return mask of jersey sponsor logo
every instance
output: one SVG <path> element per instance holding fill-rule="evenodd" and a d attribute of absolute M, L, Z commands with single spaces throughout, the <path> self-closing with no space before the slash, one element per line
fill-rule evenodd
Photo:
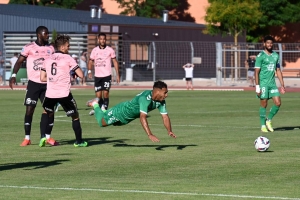
<path fill-rule="evenodd" d="M 106 63 L 104 59 L 103 61 L 101 58 L 97 58 L 99 59 L 96 59 L 95 67 L 106 67 Z"/>
<path fill-rule="evenodd" d="M 34 56 L 38 56 L 39 54 L 39 52 L 37 51 L 35 51 Z"/>
<path fill-rule="evenodd" d="M 268 71 L 274 71 L 275 64 L 274 63 L 270 63 L 267 67 Z"/>
<path fill-rule="evenodd" d="M 34 66 L 33 67 L 34 70 L 37 71 L 41 69 L 41 65 L 42 66 L 45 59 L 44 58 L 40 58 L 33 61 L 33 63 Z"/>
<path fill-rule="evenodd" d="M 32 98 L 27 98 L 26 100 L 26 104 L 37 104 L 37 101 L 30 99 Z"/>

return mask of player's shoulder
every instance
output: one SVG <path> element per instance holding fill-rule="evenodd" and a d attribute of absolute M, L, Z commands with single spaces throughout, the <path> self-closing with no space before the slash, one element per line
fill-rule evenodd
<path fill-rule="evenodd" d="M 263 57 L 264 57 L 265 53 L 266 52 L 262 51 L 257 55 L 256 59 Z"/>
<path fill-rule="evenodd" d="M 152 99 L 152 91 L 150 90 L 145 90 L 142 92 L 138 95 L 136 95 L 140 97 L 138 98 L 142 98 L 145 99 L 149 101 Z"/>

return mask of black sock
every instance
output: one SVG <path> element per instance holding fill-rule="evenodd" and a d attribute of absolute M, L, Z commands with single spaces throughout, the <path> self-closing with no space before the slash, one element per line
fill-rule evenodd
<path fill-rule="evenodd" d="M 40 132 L 41 138 L 44 138 L 45 136 L 46 131 L 48 124 L 48 117 L 47 113 L 42 113 L 41 117 L 40 126 Z"/>
<path fill-rule="evenodd" d="M 51 135 L 52 129 L 53 129 L 54 121 L 54 114 L 53 116 L 48 118 L 48 124 L 46 126 L 45 133 Z"/>
<path fill-rule="evenodd" d="M 109 98 L 104 98 L 104 104 L 106 111 L 108 108 L 109 102 Z"/>
<path fill-rule="evenodd" d="M 103 99 L 101 98 L 100 97 L 98 103 L 100 107 L 103 105 Z"/>
<path fill-rule="evenodd" d="M 77 143 L 79 144 L 82 143 L 82 130 L 79 118 L 78 120 L 72 121 L 72 127 L 74 131 Z"/>
<path fill-rule="evenodd" d="M 30 135 L 31 131 L 32 117 L 32 115 L 25 115 L 24 122 L 25 135 Z"/>

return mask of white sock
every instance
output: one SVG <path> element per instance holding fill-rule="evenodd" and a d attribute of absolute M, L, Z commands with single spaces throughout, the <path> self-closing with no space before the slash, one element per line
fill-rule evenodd
<path fill-rule="evenodd" d="M 263 128 L 267 126 L 265 125 L 260 126 Z"/>
<path fill-rule="evenodd" d="M 50 137 L 50 135 L 48 134 L 46 134 L 46 139 L 49 139 Z"/>
<path fill-rule="evenodd" d="M 28 140 L 30 140 L 30 135 L 25 135 L 25 139 Z"/>

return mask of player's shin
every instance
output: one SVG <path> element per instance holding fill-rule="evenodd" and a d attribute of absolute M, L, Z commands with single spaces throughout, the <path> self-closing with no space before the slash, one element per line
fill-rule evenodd
<path fill-rule="evenodd" d="M 25 135 L 30 135 L 31 131 L 32 117 L 33 119 L 32 115 L 25 115 L 24 121 L 24 125 Z"/>
<path fill-rule="evenodd" d="M 47 113 L 42 113 L 41 117 L 40 126 L 40 130 L 41 138 L 44 138 L 46 133 L 46 131 L 48 124 L 48 117 Z"/>
<path fill-rule="evenodd" d="M 266 108 L 262 107 L 260 107 L 259 112 L 260 118 L 260 122 L 261 126 L 266 125 L 265 121 L 266 119 Z"/>
<path fill-rule="evenodd" d="M 104 103 L 103 103 L 106 110 L 108 109 L 109 102 L 109 98 L 104 98 Z"/>
<path fill-rule="evenodd" d="M 47 135 L 47 139 L 49 139 L 53 128 L 54 122 L 54 115 L 53 114 L 49 116 L 49 118 L 47 114 L 47 125 L 44 127 L 46 127 L 45 132 L 46 137 Z"/>
<path fill-rule="evenodd" d="M 77 144 L 83 143 L 82 142 L 82 130 L 79 118 L 77 119 L 72 119 L 72 127 L 74 131 L 76 139 Z"/>
<path fill-rule="evenodd" d="M 273 105 L 270 110 L 270 112 L 268 116 L 268 120 L 272 120 L 272 118 L 276 115 L 279 110 L 280 107 L 275 105 Z"/>
<path fill-rule="evenodd" d="M 104 115 L 104 112 L 100 109 L 99 105 L 95 104 L 97 105 L 94 105 L 94 109 L 95 113 L 94 115 L 97 122 L 100 127 L 104 126 L 102 124 L 102 119 Z"/>

